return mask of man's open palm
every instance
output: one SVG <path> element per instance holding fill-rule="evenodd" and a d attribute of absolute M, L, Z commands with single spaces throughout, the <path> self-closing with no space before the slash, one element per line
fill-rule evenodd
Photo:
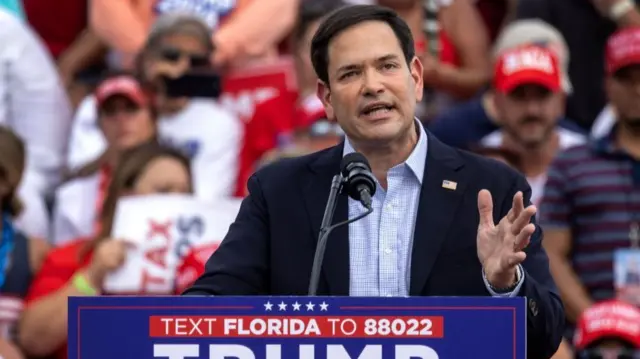
<path fill-rule="evenodd" d="M 482 265 L 488 280 L 495 287 L 507 287 L 512 284 L 517 265 L 525 261 L 526 255 L 522 250 L 528 245 L 536 226 L 530 222 L 536 211 L 536 207 L 532 205 L 524 209 L 523 192 L 517 192 L 514 197 L 512 207 L 506 216 L 495 226 L 493 218 L 493 202 L 490 192 L 486 190 L 481 190 L 478 195 L 478 209 L 480 218 L 477 236 L 477 245 L 478 257 Z"/>

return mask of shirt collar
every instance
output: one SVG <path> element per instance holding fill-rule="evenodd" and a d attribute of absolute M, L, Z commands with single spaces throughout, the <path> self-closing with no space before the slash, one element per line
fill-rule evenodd
<path fill-rule="evenodd" d="M 616 124 L 607 135 L 597 139 L 593 139 L 591 143 L 591 149 L 597 154 L 606 156 L 622 158 L 625 159 L 629 158 L 629 155 L 623 150 L 619 148 L 616 144 L 616 137 L 618 125 Z"/>
<path fill-rule="evenodd" d="M 428 140 L 426 132 L 421 122 L 417 119 L 415 119 L 416 126 L 418 127 L 419 133 L 418 142 L 404 164 L 408 166 L 421 184 L 423 180 L 426 163 L 428 144 Z M 343 156 L 356 151 L 355 150 L 346 135 L 343 150 Z"/>

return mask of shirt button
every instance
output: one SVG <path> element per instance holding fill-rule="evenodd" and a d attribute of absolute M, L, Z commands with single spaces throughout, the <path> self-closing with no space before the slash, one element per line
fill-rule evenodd
<path fill-rule="evenodd" d="M 387 254 L 391 254 L 392 252 L 392 250 L 388 248 L 383 251 Z"/>
<path fill-rule="evenodd" d="M 393 297 L 393 295 L 391 294 L 386 294 L 386 297 Z"/>
<path fill-rule="evenodd" d="M 392 210 L 393 209 L 393 205 L 390 203 L 386 205 L 386 207 L 388 210 Z"/>

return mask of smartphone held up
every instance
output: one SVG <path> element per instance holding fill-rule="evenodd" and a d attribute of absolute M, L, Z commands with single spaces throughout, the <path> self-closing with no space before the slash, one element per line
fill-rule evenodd
<path fill-rule="evenodd" d="M 190 71 L 177 78 L 163 77 L 164 87 L 166 96 L 172 98 L 203 98 L 216 99 L 220 97 L 221 91 L 221 80 L 220 75 L 212 70 L 199 70 L 195 71 Z"/>

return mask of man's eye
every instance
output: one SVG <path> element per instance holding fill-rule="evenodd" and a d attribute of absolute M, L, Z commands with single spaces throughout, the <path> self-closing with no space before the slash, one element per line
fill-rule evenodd
<path fill-rule="evenodd" d="M 355 72 L 354 71 L 350 71 L 350 72 L 345 73 L 339 78 L 341 79 L 345 79 L 355 75 Z"/>

